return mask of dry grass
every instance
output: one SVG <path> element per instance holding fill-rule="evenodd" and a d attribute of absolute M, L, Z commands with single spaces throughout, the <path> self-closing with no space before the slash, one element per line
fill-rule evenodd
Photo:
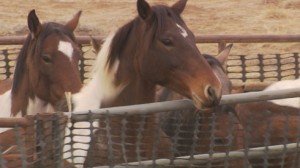
<path fill-rule="evenodd" d="M 193 0 L 189 0 L 186 8 L 183 14 L 183 17 L 189 27 L 196 35 L 209 34 L 299 34 L 300 3 L 299 0 L 254 0 L 250 1 L 246 0 L 213 0 L 207 1 Z M 84 35 L 100 35 L 104 36 L 116 29 L 136 15 L 136 0 L 88 0 L 84 1 L 76 0 L 56 0 L 30 1 L 14 0 L 16 1 L 0 1 L 0 36 L 15 35 L 19 35 L 27 33 L 27 15 L 30 10 L 35 8 L 39 17 L 43 21 L 53 21 L 64 22 L 72 17 L 78 10 L 82 10 L 83 12 L 76 34 Z M 261 44 L 234 44 L 233 53 L 243 53 L 261 51 L 268 53 L 293 51 L 299 51 L 299 48 L 293 48 L 293 45 L 287 44 L 282 45 L 274 51 L 273 47 L 268 46 Z M 199 44 L 200 49 L 204 52 L 208 52 L 214 54 L 218 51 L 215 44 Z M 175 0 L 147 0 L 151 4 L 163 3 L 170 5 L 177 1 Z"/>
<path fill-rule="evenodd" d="M 300 1 L 298 0 L 291 0 L 286 2 L 285 2 L 283 7 L 287 9 L 294 9 L 299 10 L 300 8 Z"/>
<path fill-rule="evenodd" d="M 279 9 L 275 7 L 273 8 L 267 9 L 265 15 L 266 19 L 284 19 L 288 17 L 288 16 L 285 10 L 283 9 Z"/>

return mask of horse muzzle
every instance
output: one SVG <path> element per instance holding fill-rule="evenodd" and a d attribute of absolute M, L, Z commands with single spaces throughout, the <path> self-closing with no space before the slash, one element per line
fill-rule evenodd
<path fill-rule="evenodd" d="M 204 109 L 213 107 L 218 105 L 220 101 L 221 97 L 221 91 L 216 90 L 215 88 L 209 85 L 207 85 L 204 90 L 204 96 L 202 98 L 197 94 L 194 92 L 192 92 L 192 98 L 194 105 L 197 109 L 202 110 Z"/>

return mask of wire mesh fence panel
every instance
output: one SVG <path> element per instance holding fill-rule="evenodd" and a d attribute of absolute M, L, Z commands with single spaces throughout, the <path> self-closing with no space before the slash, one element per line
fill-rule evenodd
<path fill-rule="evenodd" d="M 297 79 L 299 76 L 299 53 L 293 53 L 264 54 L 250 55 L 230 55 L 227 62 L 227 68 L 228 76 L 231 80 L 236 88 L 242 86 L 245 91 L 256 91 L 261 90 L 270 84 L 276 81 L 284 80 L 289 79 Z M 8 46 L 10 47 L 1 48 L 0 57 L 0 79 L 12 78 L 14 72 L 15 60 L 17 56 L 21 46 Z M 80 61 L 79 65 L 81 76 L 81 78 L 84 83 L 88 82 L 88 80 L 91 74 L 93 64 L 97 54 L 93 48 L 90 44 L 83 44 L 81 48 L 83 52 L 83 58 L 85 58 Z"/>
<path fill-rule="evenodd" d="M 281 54 L 268 54 L 246 55 L 234 55 L 230 56 L 227 62 L 227 66 L 228 76 L 230 78 L 234 85 L 238 86 L 239 85 L 243 85 L 246 91 L 251 91 L 255 90 L 256 91 L 264 89 L 268 85 L 276 81 L 292 79 L 297 79 L 299 76 L 299 53 L 283 53 Z"/>
<path fill-rule="evenodd" d="M 249 106 L 241 107 L 243 110 L 236 111 L 231 108 L 226 112 L 201 112 L 194 109 L 188 109 L 180 111 L 170 111 L 162 113 L 137 114 L 131 115 L 130 112 L 123 115 L 106 113 L 101 115 L 91 112 L 86 114 L 89 121 L 83 122 L 73 122 L 70 127 L 70 132 L 66 137 L 71 137 L 68 142 L 69 148 L 69 154 L 67 160 L 78 167 L 86 166 L 91 167 L 95 166 L 122 167 L 214 167 L 228 167 L 232 168 L 243 167 L 251 168 L 270 167 L 276 167 L 294 168 L 298 167 L 298 152 L 300 129 L 300 111 L 295 109 L 291 112 L 286 109 L 280 112 L 272 113 L 267 110 L 250 115 L 247 111 L 251 104 L 246 104 Z M 91 140 L 91 144 L 87 143 Z"/>
<path fill-rule="evenodd" d="M 27 116 L 24 120 L 26 121 L 26 125 L 19 125 L 18 122 L 11 122 L 14 123 L 9 129 L 8 127 L 6 131 L 0 133 L 0 164 L 2 168 L 7 167 L 11 168 L 20 167 L 25 168 L 36 167 L 40 167 L 51 168 L 55 167 L 59 168 L 64 166 L 64 162 L 62 160 L 62 154 L 65 124 L 66 124 L 66 117 L 60 114 L 39 114 L 35 116 Z M 15 119 L 11 118 L 12 119 L 2 119 L 1 121 L 9 120 L 13 121 Z"/>
<path fill-rule="evenodd" d="M 20 46 L 12 46 L 14 45 L 3 48 L 0 48 L 1 49 L 0 54 L 0 80 L 2 80 L 8 78 L 12 78 L 12 75 L 14 72 L 15 61 L 19 52 L 20 52 Z"/>
<path fill-rule="evenodd" d="M 223 105 L 210 111 L 199 111 L 193 108 L 183 108 L 183 110 L 171 110 L 160 112 L 151 111 L 139 114 L 133 110 L 123 110 L 122 114 L 118 114 L 107 109 L 102 113 L 91 111 L 81 114 L 72 114 L 70 122 L 66 125 L 66 118 L 62 113 L 52 114 L 39 114 L 35 116 L 30 116 L 26 125 L 14 125 L 12 129 L 0 134 L 0 161 L 1 167 L 103 167 L 206 167 L 215 168 L 219 167 L 238 168 L 236 167 L 259 168 L 265 167 L 272 168 L 297 168 L 299 164 L 300 112 L 297 108 L 279 106 L 263 101 L 242 104 L 235 106 Z M 147 107 L 141 105 L 141 110 Z M 118 109 L 127 109 L 122 107 Z"/>

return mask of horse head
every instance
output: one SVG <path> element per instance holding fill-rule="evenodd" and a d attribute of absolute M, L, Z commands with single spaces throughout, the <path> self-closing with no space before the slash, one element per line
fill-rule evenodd
<path fill-rule="evenodd" d="M 16 66 L 12 90 L 12 114 L 15 115 L 22 110 L 22 115 L 26 114 L 25 110 L 36 105 L 33 105 L 38 101 L 43 101 L 46 107 L 47 104 L 54 106 L 58 101 L 64 97 L 64 93 L 67 92 L 75 93 L 79 91 L 81 87 L 81 81 L 79 73 L 78 64 L 79 61 L 82 57 L 80 48 L 76 40 L 73 32 L 77 26 L 81 13 L 81 11 L 76 14 L 73 18 L 64 25 L 59 23 L 51 22 L 41 24 L 34 10 L 32 10 L 28 15 L 28 27 L 30 31 L 18 57 Z"/>

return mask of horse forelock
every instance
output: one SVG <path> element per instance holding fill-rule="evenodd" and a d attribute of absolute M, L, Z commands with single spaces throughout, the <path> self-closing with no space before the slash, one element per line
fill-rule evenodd
<path fill-rule="evenodd" d="M 41 51 L 44 40 L 49 36 L 55 34 L 59 36 L 66 36 L 70 38 L 74 43 L 77 43 L 75 36 L 73 33 L 61 24 L 53 22 L 46 22 L 48 23 L 44 23 L 42 28 L 42 32 L 39 34 L 36 45 L 35 50 L 34 52 L 36 53 L 35 56 L 39 56 Z M 36 59 L 38 59 L 37 57 Z"/>
<path fill-rule="evenodd" d="M 180 31 L 187 31 L 183 28 L 184 23 L 185 24 L 181 16 L 174 12 L 170 7 L 163 5 L 157 5 L 152 7 L 153 13 L 154 14 L 152 18 L 152 25 L 153 39 L 157 38 L 157 37 L 161 32 L 165 31 L 166 24 L 168 23 L 167 20 L 171 18 L 176 24 Z M 188 32 L 184 32 L 186 33 Z"/>

